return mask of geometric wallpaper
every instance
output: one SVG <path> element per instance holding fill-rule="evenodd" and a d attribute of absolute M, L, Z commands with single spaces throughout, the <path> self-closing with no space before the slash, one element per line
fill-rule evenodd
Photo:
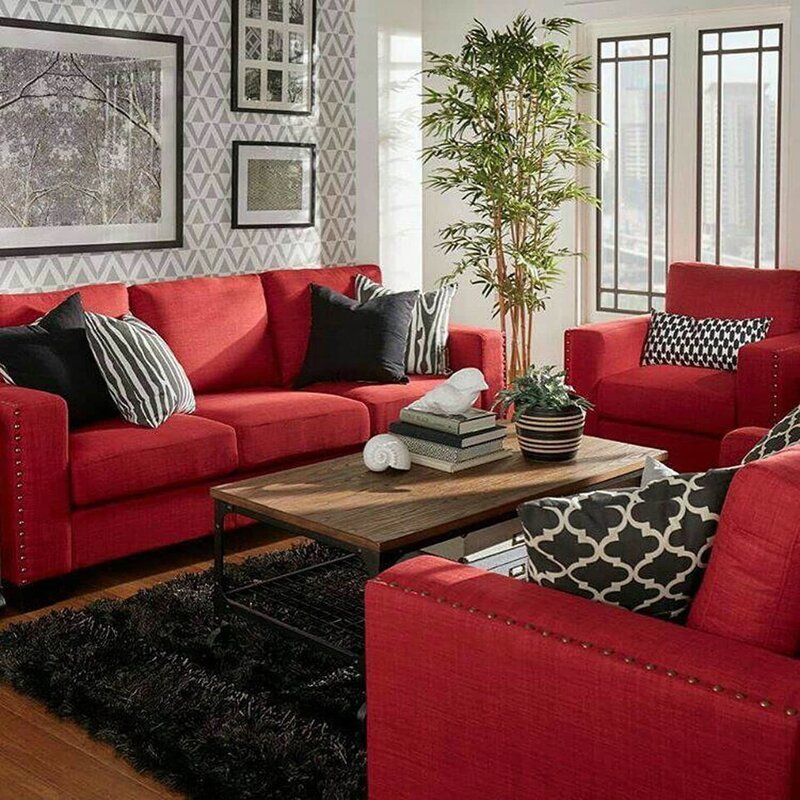
<path fill-rule="evenodd" d="M 184 36 L 184 247 L 180 249 L 125 251 L 0 259 L 0 292 L 40 291 L 100 282 L 136 283 L 200 275 L 223 275 L 276 269 L 351 263 L 355 260 L 356 221 L 355 134 L 355 59 L 354 0 L 317 0 L 317 57 L 314 112 L 310 117 L 230 112 L 230 0 L 0 0 L 0 16 L 179 35 Z M 293 229 L 232 230 L 230 226 L 231 180 L 231 141 L 237 139 L 317 143 L 317 203 L 315 228 Z"/>

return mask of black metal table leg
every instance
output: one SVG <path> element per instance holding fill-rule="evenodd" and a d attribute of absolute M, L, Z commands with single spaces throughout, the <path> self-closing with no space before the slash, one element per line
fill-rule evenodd
<path fill-rule="evenodd" d="M 229 624 L 225 618 L 226 605 L 225 596 L 224 556 L 225 552 L 224 547 L 225 519 L 233 510 L 230 505 L 215 499 L 214 506 L 214 614 L 216 626 L 209 637 L 208 644 L 213 647 L 226 632 Z"/>

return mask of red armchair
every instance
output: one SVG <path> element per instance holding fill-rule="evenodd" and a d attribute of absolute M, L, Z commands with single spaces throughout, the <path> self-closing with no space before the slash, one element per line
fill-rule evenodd
<path fill-rule="evenodd" d="M 734 480 L 723 514 L 708 572 L 686 627 L 431 557 L 422 557 L 401 563 L 367 585 L 368 760 L 370 800 L 493 800 L 498 797 L 531 800 L 585 800 L 640 797 L 657 800 L 796 800 L 800 795 L 800 579 L 800 447 L 744 468 Z"/>
<path fill-rule="evenodd" d="M 647 316 L 573 328 L 565 332 L 565 364 L 570 384 L 595 404 L 587 419 L 587 432 L 599 436 L 668 450 L 671 464 L 679 470 L 701 470 L 717 464 L 722 437 L 740 426 L 770 426 L 800 401 L 800 270 L 760 270 L 680 263 L 671 265 L 667 282 L 666 311 L 700 317 L 713 316 L 731 318 L 770 316 L 774 318 L 767 340 L 742 348 L 736 373 L 690 367 L 666 366 L 641 366 L 641 356 L 648 328 Z"/>

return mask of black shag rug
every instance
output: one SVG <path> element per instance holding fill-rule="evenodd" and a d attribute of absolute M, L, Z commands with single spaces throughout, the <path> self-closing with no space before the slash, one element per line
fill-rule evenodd
<path fill-rule="evenodd" d="M 42 700 L 56 715 L 74 720 L 98 739 L 108 742 L 131 763 L 194 798 L 250 798 L 352 800 L 365 796 L 365 745 L 358 710 L 364 700 L 362 680 L 356 670 L 280 633 L 234 618 L 227 635 L 213 642 L 212 575 L 208 572 L 184 575 L 122 601 L 99 601 L 81 609 L 54 612 L 31 623 L 13 625 L 0 634 L 0 677 L 23 693 Z M 331 551 L 314 544 L 252 558 L 227 570 L 230 584 L 238 585 L 330 559 Z M 342 596 L 362 597 L 365 575 L 359 565 L 348 565 L 324 574 L 324 582 Z"/>

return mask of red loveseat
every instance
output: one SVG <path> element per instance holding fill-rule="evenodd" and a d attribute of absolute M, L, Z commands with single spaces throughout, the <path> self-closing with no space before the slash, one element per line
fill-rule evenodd
<path fill-rule="evenodd" d="M 682 471 L 703 470 L 717 464 L 720 442 L 727 433 L 742 426 L 771 426 L 800 401 L 800 270 L 762 270 L 683 263 L 675 263 L 669 270 L 665 305 L 667 312 L 698 317 L 742 318 L 762 316 L 774 317 L 767 340 L 741 348 L 737 372 L 677 366 L 641 366 L 640 362 L 650 317 L 643 316 L 571 329 L 565 332 L 565 366 L 570 384 L 595 404 L 595 411 L 587 414 L 587 434 L 668 450 L 672 467 Z"/>
<path fill-rule="evenodd" d="M 800 791 L 800 445 L 743 468 L 734 479 L 725 504 L 708 569 L 685 627 L 432 557 L 413 558 L 387 571 L 366 586 L 369 800 L 487 800 L 497 798 L 533 800 L 798 800 Z"/>
<path fill-rule="evenodd" d="M 298 392 L 291 388 L 304 359 L 310 327 L 309 283 L 316 282 L 352 295 L 354 275 L 359 271 L 380 282 L 378 266 L 273 271 L 258 275 L 201 278 L 126 287 L 120 284 L 79 287 L 85 308 L 116 317 L 130 311 L 161 333 L 185 368 L 198 397 L 195 415 L 176 415 L 155 431 L 114 419 L 69 431 L 65 403 L 58 396 L 5 385 L 0 386 L 0 557 L 4 584 L 16 589 L 109 560 L 208 534 L 212 527 L 211 485 L 358 450 L 371 435 L 384 431 L 403 407 L 442 381 L 441 376 L 413 376 L 407 385 L 323 384 Z M 482 369 L 490 386 L 480 400 L 488 407 L 502 380 L 502 339 L 497 331 L 453 326 L 449 342 L 451 368 L 473 366 Z M 0 326 L 28 324 L 76 290 L 40 294 L 0 295 Z"/>

